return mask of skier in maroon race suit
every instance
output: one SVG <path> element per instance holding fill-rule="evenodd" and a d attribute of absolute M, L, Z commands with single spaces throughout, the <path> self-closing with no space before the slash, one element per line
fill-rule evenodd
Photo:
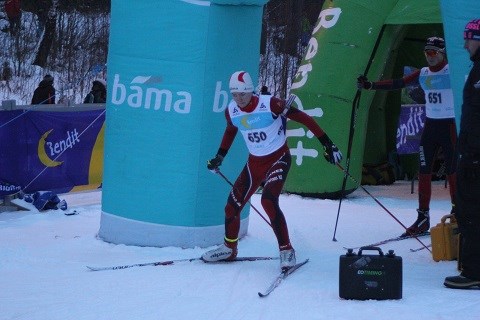
<path fill-rule="evenodd" d="M 217 171 L 239 131 L 243 136 L 249 151 L 248 160 L 230 192 L 225 209 L 225 231 L 224 244 L 203 254 L 202 260 L 209 262 L 235 259 L 238 252 L 237 247 L 240 224 L 240 213 L 242 209 L 259 186 L 263 184 L 261 203 L 268 216 L 279 245 L 280 255 L 280 265 L 282 270 L 290 268 L 296 264 L 295 251 L 290 242 L 289 234 L 285 217 L 279 205 L 279 197 L 287 177 L 291 163 L 291 156 L 286 141 L 286 118 L 303 124 L 317 137 L 324 147 L 324 155 L 327 161 L 335 165 L 341 161 L 342 155 L 336 146 L 319 126 L 312 117 L 291 105 L 295 97 L 291 96 L 287 101 L 268 95 L 258 95 L 254 93 L 254 87 L 250 75 L 244 71 L 236 71 L 230 78 L 229 87 L 233 97 L 225 112 L 227 125 L 219 148 L 215 157 L 207 162 L 207 168 L 213 172 Z"/>
<path fill-rule="evenodd" d="M 425 58 L 429 66 L 422 68 L 411 74 L 400 79 L 371 82 L 364 76 L 360 76 L 357 80 L 358 89 L 377 90 L 395 90 L 403 88 L 411 84 L 419 83 L 425 93 L 426 107 L 426 119 L 421 138 L 419 149 L 418 199 L 417 220 L 401 235 L 405 237 L 420 234 L 430 229 L 429 209 L 432 189 L 431 184 L 433 163 L 440 146 L 444 155 L 447 177 L 452 205 L 451 214 L 455 214 L 456 158 L 455 146 L 456 142 L 456 129 L 452 89 L 450 83 L 448 62 L 446 58 L 444 39 L 437 37 L 429 37 L 426 42 L 424 49 Z"/>

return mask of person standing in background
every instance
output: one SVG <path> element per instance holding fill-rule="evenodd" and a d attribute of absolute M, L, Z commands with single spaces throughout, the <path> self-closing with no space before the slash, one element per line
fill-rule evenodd
<path fill-rule="evenodd" d="M 268 89 L 268 87 L 264 85 L 264 86 L 261 87 L 261 89 L 260 94 L 263 95 L 269 95 L 271 94 Z"/>
<path fill-rule="evenodd" d="M 417 219 L 401 236 L 406 237 L 421 234 L 428 231 L 430 227 L 430 217 L 429 213 L 432 188 L 432 172 L 434 161 L 441 146 L 444 155 L 446 171 L 452 205 L 451 214 L 455 214 L 456 156 L 455 146 L 456 142 L 456 127 L 454 110 L 453 95 L 450 82 L 448 62 L 446 56 L 444 39 L 437 37 L 429 37 L 426 42 L 424 48 L 424 53 L 428 66 L 420 69 L 401 79 L 385 80 L 371 83 L 364 75 L 357 78 L 357 89 L 378 90 L 395 90 L 403 88 L 410 84 L 419 83 L 424 91 L 426 104 L 425 106 L 426 116 L 425 122 L 421 137 L 419 149 L 418 200 Z"/>
<path fill-rule="evenodd" d="M 106 82 L 102 79 L 97 79 L 93 81 L 91 90 L 86 96 L 83 103 L 105 103 L 106 101 Z"/>
<path fill-rule="evenodd" d="M 458 143 L 458 149 L 459 157 L 457 171 L 457 209 L 455 214 L 462 240 L 460 262 L 462 268 L 461 275 L 446 277 L 444 283 L 445 287 L 456 289 L 467 289 L 473 287 L 480 287 L 480 19 L 474 19 L 467 24 L 464 31 L 465 48 L 468 52 L 473 65 L 464 86 L 462 110 Z"/>
<path fill-rule="evenodd" d="M 9 22 L 9 30 L 12 35 L 14 35 L 20 30 L 21 26 L 21 15 L 22 17 L 21 5 L 20 0 L 5 0 L 4 8 Z"/>
<path fill-rule="evenodd" d="M 35 90 L 32 98 L 31 105 L 44 104 L 55 104 L 55 90 L 53 86 L 54 79 L 52 75 L 46 74 L 39 84 L 39 86 Z"/>
<path fill-rule="evenodd" d="M 13 76 L 13 72 L 8 61 L 4 61 L 2 66 L 1 81 L 5 81 L 5 84 L 8 90 L 11 91 L 10 85 L 10 81 L 11 81 Z"/>

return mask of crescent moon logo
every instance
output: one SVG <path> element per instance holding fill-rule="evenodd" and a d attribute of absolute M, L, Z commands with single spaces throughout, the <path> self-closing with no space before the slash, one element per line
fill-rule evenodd
<path fill-rule="evenodd" d="M 104 137 L 105 125 L 104 123 L 97 136 L 91 155 L 88 176 L 88 185 L 77 186 L 73 187 L 69 192 L 76 192 L 95 189 L 101 187 L 102 183 L 103 172 L 104 146 Z"/>
<path fill-rule="evenodd" d="M 60 162 L 50 159 L 45 150 L 45 147 L 46 139 L 53 129 L 51 129 L 43 134 L 40 139 L 38 145 L 38 155 L 40 162 L 46 166 L 47 167 L 55 167 L 60 165 L 64 162 Z"/>
<path fill-rule="evenodd" d="M 430 77 L 426 77 L 425 83 L 428 88 L 432 88 L 432 83 L 431 85 L 432 77 L 428 76 Z"/>
<path fill-rule="evenodd" d="M 243 118 L 242 116 L 241 123 L 243 126 L 244 127 L 248 129 L 249 129 L 252 127 L 248 124 L 247 119 L 248 121 L 248 116 L 244 116 Z"/>

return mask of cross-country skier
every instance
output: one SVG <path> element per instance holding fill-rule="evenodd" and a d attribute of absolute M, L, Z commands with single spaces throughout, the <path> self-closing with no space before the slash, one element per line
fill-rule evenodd
<path fill-rule="evenodd" d="M 227 125 L 219 148 L 215 157 L 207 162 L 207 169 L 216 172 L 227 154 L 238 132 L 241 132 L 249 151 L 247 162 L 236 180 L 228 198 L 225 208 L 225 232 L 224 243 L 217 248 L 203 254 L 202 259 L 208 262 L 235 259 L 238 251 L 237 247 L 240 222 L 240 213 L 242 209 L 259 186 L 263 184 L 261 203 L 270 220 L 274 232 L 277 238 L 280 251 L 280 265 L 282 269 L 288 269 L 296 264 L 295 252 L 290 241 L 286 220 L 284 215 L 279 206 L 279 197 L 287 177 L 291 163 L 291 156 L 286 141 L 286 118 L 296 121 L 306 126 L 319 140 L 323 146 L 326 160 L 335 165 L 341 161 L 342 155 L 337 147 L 317 124 L 314 119 L 302 111 L 292 106 L 293 96 L 287 101 L 268 95 L 258 95 L 254 93 L 254 86 L 249 73 L 242 71 L 237 71 L 230 77 L 229 88 L 233 98 L 225 112 L 226 121 Z"/>
<path fill-rule="evenodd" d="M 422 68 L 403 78 L 399 79 L 371 82 L 364 76 L 360 76 L 357 80 L 357 89 L 378 90 L 396 90 L 419 82 L 425 93 L 426 106 L 426 118 L 420 142 L 419 150 L 418 199 L 419 204 L 417 220 L 407 229 L 403 236 L 415 235 L 428 231 L 430 227 L 429 208 L 431 197 L 431 190 L 432 168 L 437 153 L 440 147 L 443 151 L 452 205 L 451 213 L 455 213 L 455 190 L 456 176 L 455 172 L 456 164 L 455 144 L 456 140 L 456 130 L 453 97 L 449 75 L 449 67 L 446 56 L 444 39 L 437 37 L 429 37 L 426 42 L 424 52 L 428 67 Z"/>

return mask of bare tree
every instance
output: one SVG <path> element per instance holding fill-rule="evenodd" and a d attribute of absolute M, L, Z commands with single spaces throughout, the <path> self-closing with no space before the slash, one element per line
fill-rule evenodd
<path fill-rule="evenodd" d="M 47 65 L 47 61 L 52 45 L 54 42 L 56 32 L 57 12 L 58 0 L 53 0 L 53 2 L 45 1 L 41 1 L 45 6 L 44 8 L 47 13 L 47 19 L 46 19 L 44 31 L 42 35 L 42 39 L 38 48 L 33 64 L 41 67 L 45 67 Z"/>
<path fill-rule="evenodd" d="M 305 53 L 312 30 L 321 8 L 323 1 L 303 0 L 270 0 L 264 8 L 264 13 L 262 29 L 261 56 L 259 68 L 259 79 L 262 85 L 266 85 L 272 92 L 280 97 L 285 98 L 289 91 L 292 80 L 298 68 L 300 62 Z"/>

